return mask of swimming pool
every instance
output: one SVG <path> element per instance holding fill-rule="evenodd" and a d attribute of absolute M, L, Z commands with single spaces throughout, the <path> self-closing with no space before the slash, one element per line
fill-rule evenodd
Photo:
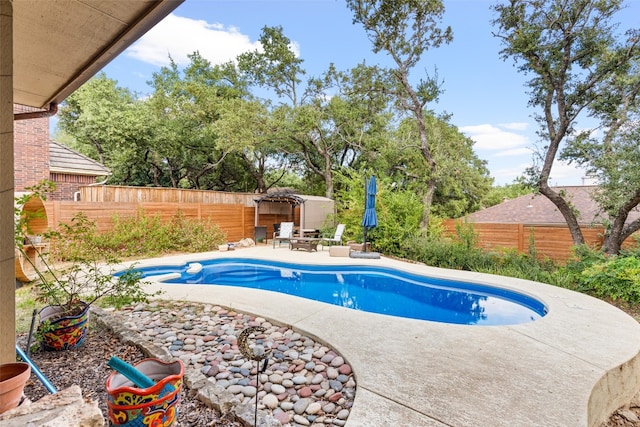
<path fill-rule="evenodd" d="M 394 316 L 447 323 L 471 325 L 505 325 L 525 323 L 539 319 L 546 314 L 547 308 L 541 301 L 521 293 L 486 285 L 428 277 L 383 267 L 351 265 L 331 266 L 308 265 L 243 258 L 220 258 L 179 265 L 163 265 L 138 268 L 144 278 L 154 277 L 164 283 L 237 286 L 278 292 L 358 310 Z"/>

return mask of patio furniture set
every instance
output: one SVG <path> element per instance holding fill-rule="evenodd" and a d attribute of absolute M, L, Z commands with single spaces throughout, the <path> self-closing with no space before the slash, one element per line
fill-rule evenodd
<path fill-rule="evenodd" d="M 281 222 L 272 236 L 274 250 L 277 242 L 279 247 L 282 242 L 288 242 L 290 250 L 299 249 L 304 249 L 308 251 L 317 251 L 318 245 L 324 246 L 328 246 L 342 243 L 342 237 L 344 233 L 345 224 L 338 224 L 335 233 L 332 237 L 320 237 L 317 229 L 301 230 L 298 236 L 294 236 L 294 222 Z"/>

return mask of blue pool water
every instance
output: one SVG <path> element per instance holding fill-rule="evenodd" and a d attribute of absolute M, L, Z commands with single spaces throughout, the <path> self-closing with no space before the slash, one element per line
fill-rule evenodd
<path fill-rule="evenodd" d="M 228 259 L 216 259 L 176 266 L 155 266 L 136 269 L 146 277 L 176 273 L 181 277 L 164 280 L 165 283 L 238 286 L 278 292 L 288 294 L 358 310 L 408 318 L 467 325 L 509 325 L 533 321 L 545 315 L 548 310 L 542 302 L 520 293 L 492 286 L 434 278 L 381 267 L 345 265 L 335 266 L 306 265 L 238 258 Z"/>

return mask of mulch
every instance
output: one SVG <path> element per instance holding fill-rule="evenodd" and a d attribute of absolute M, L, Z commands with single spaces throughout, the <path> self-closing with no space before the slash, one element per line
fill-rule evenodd
<path fill-rule="evenodd" d="M 106 364 L 113 355 L 131 364 L 145 358 L 144 354 L 135 346 L 122 343 L 111 331 L 90 320 L 90 326 L 84 343 L 79 348 L 61 351 L 37 351 L 31 354 L 30 358 L 48 379 L 59 391 L 73 385 L 80 385 L 84 398 L 97 401 L 106 420 L 108 420 L 106 401 L 107 395 L 105 386 L 108 376 L 114 371 Z M 193 392 L 183 387 L 178 408 L 178 419 L 175 427 L 243 427 L 242 423 L 234 419 L 228 419 L 198 400 Z M 33 402 L 49 393 L 33 373 L 24 390 L 25 396 Z M 27 338 L 24 334 L 18 337 L 19 344 L 24 350 Z"/>

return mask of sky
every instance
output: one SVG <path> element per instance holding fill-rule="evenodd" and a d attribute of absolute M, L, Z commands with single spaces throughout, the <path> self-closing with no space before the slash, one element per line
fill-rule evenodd
<path fill-rule="evenodd" d="M 103 69 L 108 77 L 143 96 L 152 92 L 149 83 L 153 74 L 169 63 L 169 54 L 182 70 L 189 63 L 187 55 L 197 51 L 214 65 L 234 60 L 240 53 L 259 49 L 258 39 L 264 26 L 282 26 L 284 35 L 290 39 L 309 76 L 320 76 L 333 62 L 338 70 L 346 71 L 365 61 L 370 65 L 392 66 L 390 58 L 382 53 L 373 55 L 370 41 L 360 25 L 352 23 L 352 15 L 342 0 L 186 0 L 178 8 Z M 436 103 L 427 106 L 435 112 L 452 114 L 450 122 L 475 142 L 474 149 L 479 158 L 487 161 L 495 185 L 511 184 L 531 164 L 533 150 L 540 145 L 536 133 L 538 126 L 532 117 L 534 110 L 527 107 L 528 99 L 525 86 L 527 77 L 517 71 L 511 59 L 504 61 L 500 58 L 501 43 L 492 34 L 493 0 L 445 0 L 444 24 L 452 27 L 454 39 L 451 43 L 425 53 L 421 62 L 411 73 L 415 79 L 436 73 L 443 82 L 444 92 Z M 553 185 L 581 185 L 584 172 L 556 161 L 549 182 Z M 640 0 L 627 0 L 628 9 L 620 16 L 621 28 L 640 27 Z"/>

